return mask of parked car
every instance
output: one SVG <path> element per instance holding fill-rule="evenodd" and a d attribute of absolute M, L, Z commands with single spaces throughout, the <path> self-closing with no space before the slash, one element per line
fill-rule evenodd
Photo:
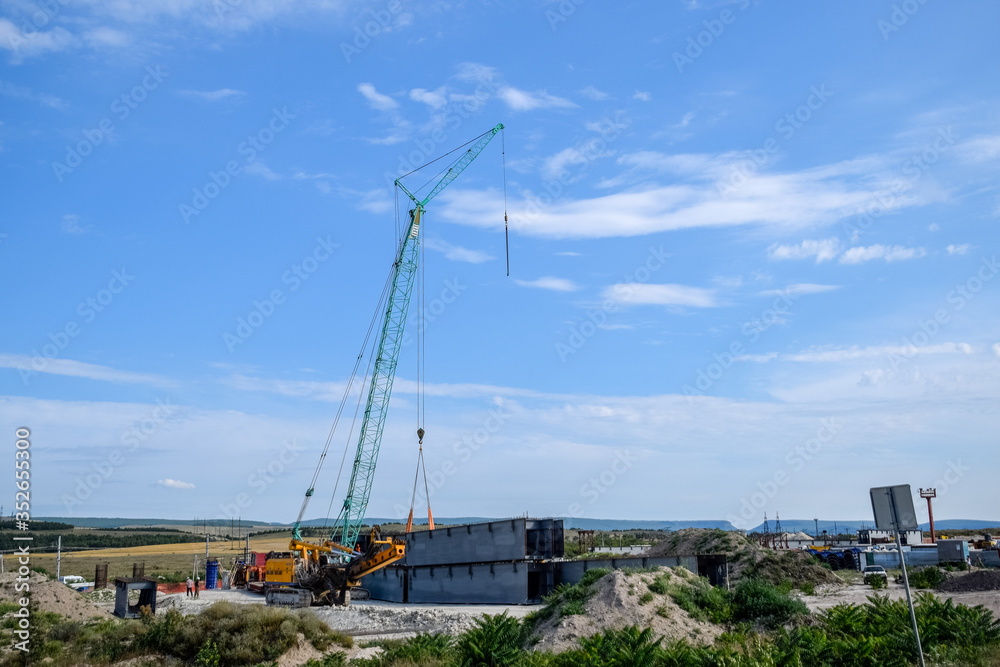
<path fill-rule="evenodd" d="M 869 584 L 873 578 L 881 578 L 887 582 L 888 579 L 887 574 L 883 566 L 877 565 L 869 565 L 862 570 L 863 578 L 865 584 Z"/>

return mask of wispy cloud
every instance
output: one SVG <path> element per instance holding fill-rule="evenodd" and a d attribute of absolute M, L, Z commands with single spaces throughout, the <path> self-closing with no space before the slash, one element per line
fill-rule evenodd
<path fill-rule="evenodd" d="M 61 109 L 65 108 L 65 103 L 59 98 L 52 95 L 41 93 L 36 93 L 28 88 L 0 80 L 0 95 L 11 98 L 35 102 L 48 107 L 56 109 Z"/>
<path fill-rule="evenodd" d="M 432 250 L 438 251 L 443 253 L 447 259 L 454 261 L 465 262 L 474 264 L 478 264 L 495 259 L 493 256 L 481 251 L 468 249 L 460 246 L 454 245 L 438 239 L 428 239 L 424 241 L 425 247 Z"/>
<path fill-rule="evenodd" d="M 964 343 L 944 343 L 929 346 L 896 345 L 838 348 L 818 348 L 796 353 L 783 354 L 771 353 L 739 356 L 738 360 L 762 363 L 775 360 L 811 363 L 832 363 L 896 355 L 909 358 L 915 355 L 934 355 L 955 354 L 970 355 L 974 351 L 971 345 Z"/>
<path fill-rule="evenodd" d="M 640 305 L 681 306 L 704 308 L 709 308 L 718 306 L 715 290 L 675 284 L 622 283 L 607 287 L 603 292 L 603 297 L 627 304 Z"/>
<path fill-rule="evenodd" d="M 66 51 L 76 45 L 77 41 L 70 32 L 60 26 L 48 31 L 36 30 L 29 34 L 25 34 L 8 19 L 0 18 L 0 48 L 6 49 L 11 52 L 11 63 L 20 64 L 26 58 L 40 56 L 46 53 Z"/>
<path fill-rule="evenodd" d="M 40 359 L 25 355 L 0 354 L 0 368 L 16 369 L 21 371 L 42 373 L 84 378 L 99 381 L 130 384 L 144 384 L 156 386 L 170 386 L 174 384 L 171 380 L 160 376 L 123 371 L 108 367 L 72 360 L 55 358 L 51 359 Z"/>
<path fill-rule="evenodd" d="M 510 86 L 502 86 L 497 93 L 501 100 L 513 111 L 529 111 L 537 109 L 560 108 L 572 108 L 577 106 L 567 99 L 551 95 L 544 91 L 527 92 Z"/>
<path fill-rule="evenodd" d="M 821 293 L 832 291 L 839 289 L 840 285 L 833 285 L 806 283 L 789 284 L 784 289 L 775 289 L 762 291 L 758 293 L 761 296 L 776 296 L 780 295 L 791 296 L 797 296 Z"/>
<path fill-rule="evenodd" d="M 846 250 L 839 260 L 841 264 L 855 264 L 878 259 L 882 259 L 887 262 L 902 261 L 923 257 L 927 254 L 925 248 L 909 248 L 901 246 L 887 246 L 881 244 L 855 247 Z"/>
<path fill-rule="evenodd" d="M 256 160 L 243 168 L 244 173 L 260 176 L 266 180 L 273 181 L 281 180 L 283 177 L 282 175 L 273 171 L 269 168 L 260 160 Z"/>
<path fill-rule="evenodd" d="M 176 94 L 186 97 L 198 99 L 209 102 L 214 102 L 230 98 L 240 98 L 246 95 L 245 91 L 227 88 L 208 91 L 188 90 L 179 90 Z"/>
<path fill-rule="evenodd" d="M 609 95 L 593 86 L 589 85 L 580 91 L 581 95 L 595 101 L 603 101 L 609 99 Z"/>
<path fill-rule="evenodd" d="M 822 240 L 805 240 L 798 244 L 792 245 L 775 245 L 768 249 L 769 258 L 775 260 L 790 260 L 815 258 L 816 264 L 834 259 L 839 252 L 840 244 L 836 237 Z"/>
<path fill-rule="evenodd" d="M 647 102 L 651 101 L 652 97 L 651 93 L 647 91 L 636 90 L 633 96 L 633 99 L 641 101 Z"/>
<path fill-rule="evenodd" d="M 412 100 L 426 104 L 436 110 L 442 108 L 447 105 L 446 87 L 442 86 L 433 91 L 420 88 L 412 89 L 409 94 Z"/>
<path fill-rule="evenodd" d="M 378 92 L 373 84 L 369 83 L 362 83 L 357 86 L 357 90 L 368 100 L 370 106 L 375 109 L 382 111 L 388 111 L 398 108 L 399 104 L 393 98 Z"/>
<path fill-rule="evenodd" d="M 971 244 L 966 243 L 966 244 L 957 244 L 948 245 L 946 249 L 949 255 L 964 255 L 972 248 Z"/>
<path fill-rule="evenodd" d="M 565 292 L 576 291 L 580 287 L 570 280 L 556 277 L 541 277 L 537 279 L 530 281 L 515 279 L 515 283 L 524 287 L 536 288 L 555 291 Z"/>
<path fill-rule="evenodd" d="M 195 485 L 192 483 L 185 482 L 168 478 L 156 481 L 158 485 L 168 488 L 179 489 L 194 489 Z"/>
<path fill-rule="evenodd" d="M 75 235 L 80 235 L 88 233 L 94 228 L 90 225 L 84 226 L 80 224 L 80 219 L 78 215 L 72 214 L 67 214 L 62 217 L 61 229 L 65 233 Z"/>
<path fill-rule="evenodd" d="M 83 38 L 87 45 L 94 49 L 109 48 L 121 48 L 129 46 L 132 41 L 131 37 L 126 33 L 122 31 L 107 27 L 99 27 L 94 29 L 88 30 L 83 33 Z"/>

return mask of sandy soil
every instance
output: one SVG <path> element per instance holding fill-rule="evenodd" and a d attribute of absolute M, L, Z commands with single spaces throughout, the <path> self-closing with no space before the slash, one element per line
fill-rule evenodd
<path fill-rule="evenodd" d="M 801 597 L 811 611 L 823 610 L 843 603 L 854 604 L 864 604 L 869 596 L 875 594 L 884 595 L 888 594 L 891 599 L 905 599 L 905 590 L 902 584 L 890 582 L 888 589 L 880 591 L 873 591 L 870 586 L 859 583 L 851 584 L 841 588 L 817 591 L 817 595 Z M 1000 591 L 993 591 L 950 593 L 934 591 L 935 596 L 944 599 L 952 599 L 955 603 L 970 606 L 982 605 L 991 610 L 996 616 L 1000 617 Z M 919 592 L 914 588 L 914 593 Z"/>
<path fill-rule="evenodd" d="M 42 610 L 59 613 L 74 620 L 85 620 L 97 617 L 110 618 L 110 612 L 96 607 L 80 594 L 67 586 L 38 573 L 31 572 L 28 582 L 33 602 Z M 0 601 L 15 602 L 25 594 L 15 590 L 17 574 L 8 572 L 0 575 Z M 109 608 L 113 609 L 113 602 Z"/>
<path fill-rule="evenodd" d="M 637 573 L 627 574 L 621 571 L 613 571 L 593 584 L 595 593 L 585 604 L 586 614 L 559 618 L 558 613 L 540 625 L 535 632 L 543 638 L 533 647 L 538 651 L 558 652 L 579 647 L 579 640 L 609 628 L 620 629 L 629 625 L 651 628 L 655 636 L 669 640 L 684 639 L 695 644 L 710 644 L 722 631 L 722 627 L 693 619 L 667 595 L 654 594 L 652 600 L 642 604 L 639 598 L 649 592 L 648 586 L 659 573 Z M 672 581 L 680 581 L 693 576 L 682 568 L 671 568 Z M 669 568 L 660 568 L 661 573 Z"/>

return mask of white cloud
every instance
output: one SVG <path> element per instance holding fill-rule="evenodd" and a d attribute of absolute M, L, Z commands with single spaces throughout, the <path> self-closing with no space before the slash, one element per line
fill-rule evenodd
<path fill-rule="evenodd" d="M 81 226 L 79 222 L 79 216 L 74 214 L 67 214 L 62 217 L 61 229 L 64 233 L 76 235 L 86 234 L 92 230 L 92 225 Z"/>
<path fill-rule="evenodd" d="M 996 343 L 992 345 L 992 350 L 997 357 L 1000 357 L 1000 343 Z"/>
<path fill-rule="evenodd" d="M 877 259 L 883 259 L 887 262 L 901 261 L 923 257 L 927 254 L 925 248 L 908 248 L 900 246 L 887 246 L 880 244 L 869 246 L 861 246 L 848 249 L 840 258 L 841 264 L 854 264 Z"/>
<path fill-rule="evenodd" d="M 41 93 L 36 93 L 25 87 L 16 85 L 0 80 L 0 95 L 8 97 L 36 102 L 49 107 L 57 109 L 61 109 L 65 108 L 65 103 L 59 98 L 52 95 Z"/>
<path fill-rule="evenodd" d="M 453 245 L 444 241 L 436 239 L 426 239 L 424 242 L 425 247 L 429 249 L 441 252 L 450 260 L 477 264 L 495 259 L 493 256 L 481 251 L 468 249 L 460 246 Z"/>
<path fill-rule="evenodd" d="M 535 280 L 529 281 L 515 279 L 514 282 L 520 286 L 565 292 L 575 291 L 580 288 L 573 282 L 567 279 L 552 277 L 541 277 Z"/>
<path fill-rule="evenodd" d="M 935 223 L 931 223 L 932 224 L 928 225 L 928 231 L 934 232 L 939 231 L 940 228 L 939 224 Z"/>
<path fill-rule="evenodd" d="M 258 160 L 248 164 L 248 165 L 243 168 L 243 172 L 249 174 L 256 175 L 270 181 L 275 181 L 280 180 L 284 177 L 268 168 L 262 161 Z"/>
<path fill-rule="evenodd" d="M 398 108 L 398 104 L 393 98 L 378 92 L 373 84 L 369 83 L 362 83 L 357 86 L 357 90 L 367 99 L 371 107 L 378 110 L 386 111 Z"/>
<path fill-rule="evenodd" d="M 796 245 L 775 245 L 768 249 L 768 255 L 770 259 L 779 260 L 787 260 L 815 258 L 817 263 L 833 259 L 839 251 L 839 241 L 836 237 L 822 240 L 804 240 Z"/>
<path fill-rule="evenodd" d="M 574 165 L 586 165 L 597 156 L 588 157 L 575 148 L 571 147 L 563 150 L 551 156 L 546 159 L 543 168 L 543 173 L 551 180 L 557 180 L 562 176 L 569 166 Z"/>
<path fill-rule="evenodd" d="M 593 86 L 589 85 L 580 91 L 583 96 L 596 101 L 601 101 L 609 99 L 609 95 Z"/>
<path fill-rule="evenodd" d="M 83 37 L 87 44 L 92 48 L 100 48 L 104 47 L 119 48 L 125 47 L 130 45 L 131 39 L 127 33 L 107 27 L 101 27 L 83 32 Z"/>
<path fill-rule="evenodd" d="M 573 257 L 582 256 L 582 253 L 577 252 L 573 251 L 563 251 L 554 253 L 557 256 L 564 256 Z"/>
<path fill-rule="evenodd" d="M 160 376 L 121 371 L 109 367 L 66 359 L 33 357 L 25 355 L 0 354 L 0 368 L 17 369 L 23 374 L 43 373 L 84 378 L 115 383 L 144 384 L 159 386 L 170 386 L 172 382 Z"/>
<path fill-rule="evenodd" d="M 182 96 L 200 99 L 204 101 L 213 102 L 229 98 L 238 97 L 242 97 L 246 95 L 245 91 L 227 88 L 208 91 L 186 90 L 181 90 L 177 93 Z"/>
<path fill-rule="evenodd" d="M 947 251 L 949 255 L 964 255 L 972 248 L 971 244 L 953 244 L 947 246 Z"/>
<path fill-rule="evenodd" d="M 602 295 L 604 299 L 609 299 L 628 304 L 642 305 L 684 306 L 706 308 L 718 306 L 714 290 L 674 284 L 622 283 L 605 288 Z"/>
<path fill-rule="evenodd" d="M 759 292 L 759 296 L 797 296 L 809 294 L 823 293 L 839 289 L 840 285 L 831 285 L 807 283 L 788 284 L 784 289 L 779 289 L 767 290 Z"/>
<path fill-rule="evenodd" d="M 24 58 L 38 56 L 51 52 L 59 52 L 67 50 L 76 44 L 76 40 L 73 35 L 63 28 L 57 27 L 47 32 L 39 30 L 27 35 L 7 19 L 0 18 L 0 47 L 11 51 L 11 62 L 15 64 L 22 62 Z"/>
<path fill-rule="evenodd" d="M 445 95 L 446 87 L 442 86 L 434 91 L 430 91 L 420 88 L 412 89 L 409 94 L 411 99 L 428 105 L 434 109 L 439 109 L 443 107 L 447 104 L 447 99 Z"/>
<path fill-rule="evenodd" d="M 636 90 L 633 96 L 633 99 L 646 102 L 651 101 L 652 97 L 651 93 L 647 91 Z"/>
<path fill-rule="evenodd" d="M 893 355 L 908 358 L 918 355 L 939 355 L 954 354 L 971 355 L 974 351 L 971 345 L 964 343 L 944 343 L 919 347 L 911 345 L 894 345 L 840 348 L 816 348 L 797 353 L 782 354 L 772 353 L 742 356 L 737 358 L 742 361 L 765 362 L 775 360 L 812 363 L 834 363 Z"/>
<path fill-rule="evenodd" d="M 532 92 L 524 91 L 505 85 L 498 90 L 498 96 L 512 111 L 528 111 L 537 109 L 560 108 L 572 108 L 577 106 L 568 100 L 548 94 L 545 90 Z"/>
<path fill-rule="evenodd" d="M 599 238 L 632 236 L 699 227 L 720 227 L 736 225 L 768 225 L 784 232 L 824 225 L 854 214 L 859 207 L 867 206 L 879 191 L 878 183 L 870 178 L 879 160 L 854 160 L 788 173 L 760 173 L 724 198 L 720 196 L 720 184 L 731 165 L 726 155 L 701 155 L 667 156 L 646 151 L 641 160 L 655 169 L 663 165 L 672 172 L 667 186 L 628 173 L 624 179 L 611 179 L 601 184 L 620 186 L 625 190 L 587 199 L 563 200 L 540 206 L 537 192 L 523 191 L 520 198 L 507 203 L 513 230 L 528 235 L 555 238 Z M 441 216 L 450 222 L 492 228 L 496 225 L 493 212 L 504 208 L 502 193 L 496 190 L 475 191 L 452 187 L 441 195 Z M 936 190 L 923 189 L 910 195 L 898 195 L 892 204 L 898 209 L 928 202 Z M 636 160 L 633 154 L 622 161 Z"/>
<path fill-rule="evenodd" d="M 195 484 L 167 478 L 156 481 L 159 485 L 167 488 L 182 489 L 195 489 Z"/>

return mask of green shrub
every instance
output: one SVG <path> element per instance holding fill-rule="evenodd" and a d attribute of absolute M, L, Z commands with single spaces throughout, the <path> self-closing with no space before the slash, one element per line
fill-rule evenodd
<path fill-rule="evenodd" d="M 811 582 L 804 582 L 799 585 L 799 590 L 803 592 L 806 596 L 811 596 L 815 594 L 815 585 Z"/>
<path fill-rule="evenodd" d="M 519 622 L 505 611 L 499 615 L 485 615 L 475 621 L 476 625 L 461 635 L 455 645 L 461 667 L 514 667 L 523 655 L 521 648 L 522 640 L 522 630 Z"/>
<path fill-rule="evenodd" d="M 730 622 L 732 618 L 732 608 L 729 592 L 723 589 L 712 587 L 705 578 L 694 579 L 690 584 L 681 584 L 670 587 L 670 596 L 684 611 L 697 620 L 708 620 L 720 624 Z"/>
<path fill-rule="evenodd" d="M 644 605 L 652 601 L 654 597 L 653 593 L 647 591 L 640 596 L 638 602 L 640 605 Z"/>
<path fill-rule="evenodd" d="M 874 590 L 881 590 L 887 588 L 887 579 L 880 576 L 870 576 L 868 580 L 870 587 Z"/>
<path fill-rule="evenodd" d="M 777 587 L 759 579 L 748 579 L 740 582 L 732 594 L 732 616 L 734 620 L 760 623 L 768 627 L 775 627 L 789 621 L 795 616 L 808 614 L 808 609 L 802 601 L 792 597 L 787 589 Z"/>
<path fill-rule="evenodd" d="M 927 589 L 936 589 L 947 579 L 946 575 L 937 566 L 927 566 L 929 567 L 920 568 L 909 573 L 909 581 L 911 585 L 916 588 Z"/>

